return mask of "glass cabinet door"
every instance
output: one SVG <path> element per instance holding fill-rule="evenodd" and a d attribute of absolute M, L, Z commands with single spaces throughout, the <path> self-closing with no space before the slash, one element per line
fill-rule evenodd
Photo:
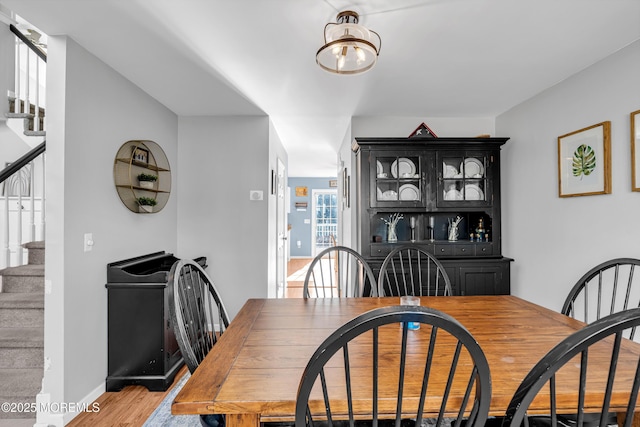
<path fill-rule="evenodd" d="M 451 152 L 449 153 L 439 153 L 437 164 L 439 169 L 437 198 L 438 206 L 448 207 L 461 206 L 486 206 L 491 204 L 491 167 L 488 156 L 484 153 Z"/>
<path fill-rule="evenodd" d="M 371 159 L 371 193 L 370 198 L 372 207 L 388 207 L 397 206 L 404 207 L 425 206 L 424 194 L 425 176 L 423 169 L 423 163 L 420 155 L 405 152 L 398 154 L 373 153 Z"/>

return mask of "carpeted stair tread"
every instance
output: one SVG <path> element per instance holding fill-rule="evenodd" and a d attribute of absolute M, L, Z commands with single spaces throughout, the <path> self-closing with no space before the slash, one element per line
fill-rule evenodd
<path fill-rule="evenodd" d="M 33 368 L 29 369 L 0 369 L 0 378 L 3 378 L 0 382 L 0 401 L 6 401 L 2 398 L 28 397 L 32 398 L 38 394 L 42 386 L 43 368 Z"/>
<path fill-rule="evenodd" d="M 7 276 L 11 275 L 16 276 L 44 276 L 44 264 L 28 264 L 14 267 L 8 267 L 0 271 L 0 276 Z"/>
<path fill-rule="evenodd" d="M 34 309 L 39 309 L 44 308 L 44 294 L 33 292 L 28 293 L 0 293 L 0 309 L 6 308 L 9 309 L 25 308 Z"/>
<path fill-rule="evenodd" d="M 7 348 L 22 348 L 31 347 L 38 348 L 44 346 L 44 335 L 42 327 L 20 327 L 16 328 L 0 328 L 0 347 Z"/>
<path fill-rule="evenodd" d="M 26 418 L 24 419 L 0 419 L 0 427 L 32 427 L 36 423 L 36 419 L 34 418 Z"/>
<path fill-rule="evenodd" d="M 43 241 L 32 241 L 34 242 L 29 242 L 22 245 L 24 248 L 29 249 L 45 249 L 45 242 Z"/>
<path fill-rule="evenodd" d="M 0 419 L 0 427 L 33 427 L 36 422 L 36 418 L 27 418 L 23 419 Z"/>
<path fill-rule="evenodd" d="M 21 113 L 9 112 L 5 114 L 6 119 L 7 118 L 30 118 L 34 117 L 34 114 L 26 113 L 27 112 Z"/>

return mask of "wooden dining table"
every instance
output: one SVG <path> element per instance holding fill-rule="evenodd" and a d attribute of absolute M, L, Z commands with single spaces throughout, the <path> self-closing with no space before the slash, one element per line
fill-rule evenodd
<path fill-rule="evenodd" d="M 216 344 L 174 399 L 171 410 L 173 414 L 226 414 L 227 427 L 258 427 L 262 421 L 293 421 L 298 387 L 304 369 L 314 351 L 336 329 L 354 317 L 372 309 L 399 304 L 399 297 L 379 298 L 329 298 L 251 299 L 247 301 Z M 490 415 L 502 416 L 518 386 L 529 371 L 550 349 L 567 336 L 583 327 L 584 323 L 515 296 L 501 295 L 497 296 L 481 296 L 421 297 L 421 304 L 452 315 L 473 335 L 485 353 L 491 371 L 492 389 Z M 634 376 L 640 345 L 630 341 L 623 346 L 623 353 L 629 356 L 627 363 L 622 355 L 617 374 L 631 380 Z M 577 385 L 567 381 L 558 385 L 558 413 L 574 413 L 576 408 L 570 402 L 575 401 L 578 391 Z M 623 412 L 629 395 L 622 391 L 614 394 L 611 411 Z M 607 364 L 606 348 L 593 348 L 594 363 L 603 363 L 602 378 L 606 378 Z M 586 398 L 586 407 L 597 408 L 601 394 L 588 392 Z M 544 413 L 548 408 L 548 401 L 532 404 L 530 413 Z M 426 417 L 432 409 L 426 408 Z"/>

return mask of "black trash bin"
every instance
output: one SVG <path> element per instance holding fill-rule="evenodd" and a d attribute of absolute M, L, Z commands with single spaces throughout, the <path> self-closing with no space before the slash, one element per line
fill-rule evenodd
<path fill-rule="evenodd" d="M 173 383 L 175 376 L 184 363 L 170 322 L 167 287 L 169 271 L 178 258 L 163 251 L 114 262 L 107 265 L 108 318 L 108 375 L 106 379 L 106 392 L 118 391 L 128 385 L 143 385 L 150 391 L 165 391 Z M 206 256 L 193 260 L 206 269 Z"/>

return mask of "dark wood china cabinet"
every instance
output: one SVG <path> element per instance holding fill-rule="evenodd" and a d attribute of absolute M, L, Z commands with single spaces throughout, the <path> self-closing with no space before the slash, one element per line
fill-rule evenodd
<path fill-rule="evenodd" d="M 500 156 L 500 148 L 509 138 L 452 138 L 410 138 L 355 138 L 352 148 L 356 156 L 356 200 L 358 236 L 357 248 L 370 264 L 376 275 L 385 256 L 398 245 L 417 245 L 434 254 L 441 261 L 450 277 L 456 295 L 510 294 L 510 264 L 513 260 L 502 255 L 501 242 Z M 396 236 L 389 232 L 387 223 L 395 213 L 403 216 L 396 226 Z M 451 225 L 457 223 L 457 227 L 451 233 Z"/>

